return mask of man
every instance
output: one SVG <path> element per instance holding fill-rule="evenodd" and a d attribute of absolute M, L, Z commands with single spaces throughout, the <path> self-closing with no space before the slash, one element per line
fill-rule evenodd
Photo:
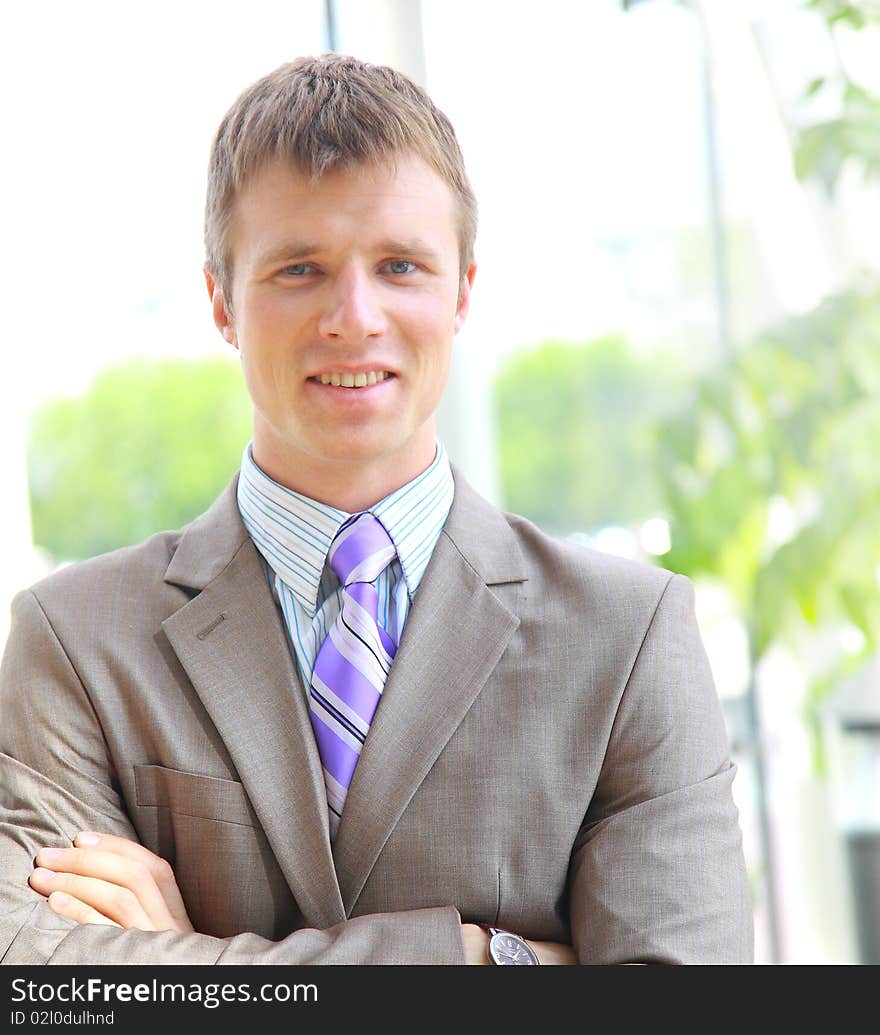
<path fill-rule="evenodd" d="M 208 512 L 184 529 L 61 571 L 19 596 L 2 669 L 1 952 L 6 963 L 489 963 L 492 934 L 492 960 L 510 963 L 744 962 L 751 959 L 751 919 L 726 736 L 685 578 L 552 540 L 522 518 L 502 514 L 472 491 L 435 439 L 435 412 L 448 376 L 453 339 L 466 318 L 474 274 L 475 204 L 451 125 L 421 90 L 394 71 L 328 55 L 283 66 L 243 93 L 220 127 L 211 157 L 206 224 L 206 278 L 216 326 L 239 353 L 254 412 L 253 435 L 238 476 Z"/>

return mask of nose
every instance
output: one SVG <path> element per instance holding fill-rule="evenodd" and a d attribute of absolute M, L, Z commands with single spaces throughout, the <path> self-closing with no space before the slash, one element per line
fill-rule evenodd
<path fill-rule="evenodd" d="M 378 285 L 373 284 L 367 271 L 352 267 L 342 271 L 329 286 L 324 309 L 319 318 L 318 332 L 325 338 L 348 344 L 357 344 L 369 338 L 381 335 L 386 330 L 386 317 L 378 296 Z"/>

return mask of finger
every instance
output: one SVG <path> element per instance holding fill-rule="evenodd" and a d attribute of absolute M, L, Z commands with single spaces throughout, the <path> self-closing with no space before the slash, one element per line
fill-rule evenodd
<path fill-rule="evenodd" d="M 81 924 L 97 924 L 120 927 L 116 922 L 105 916 L 89 905 L 74 898 L 63 892 L 52 892 L 47 899 L 50 907 L 56 914 Z"/>
<path fill-rule="evenodd" d="M 73 844 L 78 847 L 96 847 L 103 851 L 111 852 L 148 868 L 156 885 L 160 892 L 172 917 L 180 924 L 187 928 L 191 928 L 186 908 L 179 890 L 173 870 L 168 861 L 152 852 L 144 846 L 134 841 L 118 836 L 89 831 L 84 831 L 77 834 Z"/>
<path fill-rule="evenodd" d="M 148 868 L 116 854 L 96 849 L 77 848 L 63 849 L 40 849 L 36 856 L 37 865 L 53 871 L 97 880 L 119 888 L 133 896 L 152 924 L 148 929 L 164 930 L 175 926 L 174 920 Z M 124 903 L 128 902 L 127 896 L 122 896 Z M 113 914 L 113 918 L 125 922 Z"/>
<path fill-rule="evenodd" d="M 157 929 L 131 890 L 102 880 L 71 873 L 50 871 L 39 867 L 31 873 L 29 881 L 32 888 L 50 897 L 58 893 L 65 894 L 124 928 L 136 928 L 149 931 Z"/>

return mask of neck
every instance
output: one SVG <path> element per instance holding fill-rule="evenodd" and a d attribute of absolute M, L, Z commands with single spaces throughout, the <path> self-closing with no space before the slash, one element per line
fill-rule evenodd
<path fill-rule="evenodd" d="M 254 462 L 269 477 L 279 484 L 312 500 L 329 505 L 351 514 L 366 510 L 424 472 L 435 460 L 436 446 L 432 431 L 430 446 L 403 456 L 393 454 L 386 458 L 376 458 L 368 462 L 361 461 L 331 460 L 306 456 L 297 456 L 295 463 L 264 448 L 255 439 L 252 448 Z"/>

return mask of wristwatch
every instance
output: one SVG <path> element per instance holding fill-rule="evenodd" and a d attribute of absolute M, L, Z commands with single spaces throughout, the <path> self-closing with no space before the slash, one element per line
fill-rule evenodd
<path fill-rule="evenodd" d="M 537 955 L 530 945 L 519 935 L 490 926 L 484 925 L 490 936 L 488 947 L 489 958 L 494 965 L 540 965 Z"/>

